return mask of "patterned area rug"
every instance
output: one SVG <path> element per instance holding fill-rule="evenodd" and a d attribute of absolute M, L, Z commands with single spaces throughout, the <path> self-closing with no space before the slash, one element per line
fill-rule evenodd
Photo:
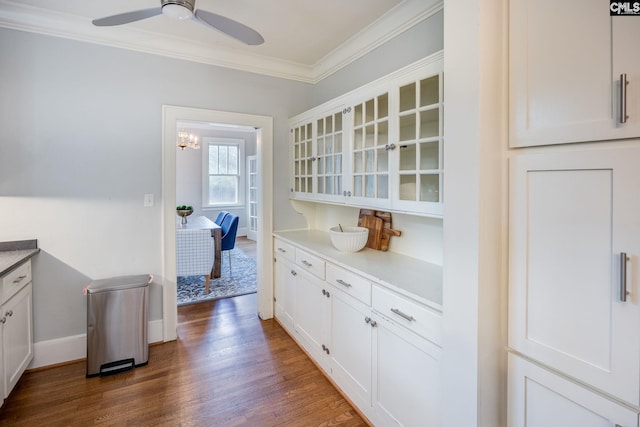
<path fill-rule="evenodd" d="M 205 295 L 205 280 L 203 276 L 186 276 L 177 278 L 177 300 L 178 306 L 186 305 L 200 302 L 248 294 L 257 292 L 257 280 L 256 263 L 254 259 L 248 257 L 241 251 L 236 248 L 231 251 L 231 255 L 232 273 L 229 272 L 229 262 L 227 253 L 223 253 L 221 273 L 221 278 L 210 280 L 210 293 Z"/>

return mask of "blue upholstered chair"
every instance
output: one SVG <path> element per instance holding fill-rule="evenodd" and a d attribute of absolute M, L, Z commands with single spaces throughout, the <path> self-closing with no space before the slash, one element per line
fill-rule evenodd
<path fill-rule="evenodd" d="M 226 215 L 221 225 L 222 233 L 221 251 L 227 251 L 229 255 L 229 261 L 230 273 L 231 271 L 231 250 L 235 247 L 235 243 L 239 220 L 239 217 L 230 213 Z"/>
<path fill-rule="evenodd" d="M 218 225 L 221 226 L 222 222 L 223 224 L 224 218 L 230 213 L 226 211 L 225 211 L 221 211 L 217 216 L 214 222 Z"/>

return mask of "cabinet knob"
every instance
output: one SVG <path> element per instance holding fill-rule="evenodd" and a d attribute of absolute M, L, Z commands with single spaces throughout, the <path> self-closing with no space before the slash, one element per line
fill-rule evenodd
<path fill-rule="evenodd" d="M 365 323 L 369 324 L 371 322 L 371 318 L 367 316 L 366 318 L 365 316 Z"/>
<path fill-rule="evenodd" d="M 296 276 L 297 274 L 298 273 L 294 270 L 292 270 L 290 271 L 291 275 Z"/>
<path fill-rule="evenodd" d="M 394 150 L 396 148 L 396 144 L 389 144 L 385 145 L 385 151 Z"/>
<path fill-rule="evenodd" d="M 5 318 L 7 317 L 3 317 L 0 319 L 0 323 L 5 324 L 7 319 Z"/>
<path fill-rule="evenodd" d="M 14 311 L 10 310 L 5 314 L 9 317 L 12 317 L 13 316 L 13 312 Z"/>

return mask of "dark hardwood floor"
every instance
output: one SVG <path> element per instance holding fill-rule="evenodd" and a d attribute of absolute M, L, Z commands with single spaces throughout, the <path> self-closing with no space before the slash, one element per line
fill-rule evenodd
<path fill-rule="evenodd" d="M 0 410 L 0 426 L 254 426 L 258 427 L 281 426 L 362 426 L 367 425 L 280 326 L 275 320 L 261 321 L 256 314 L 256 294 L 179 307 L 178 341 L 150 346 L 149 365 L 113 376 L 86 379 L 85 361 L 26 373 Z"/>

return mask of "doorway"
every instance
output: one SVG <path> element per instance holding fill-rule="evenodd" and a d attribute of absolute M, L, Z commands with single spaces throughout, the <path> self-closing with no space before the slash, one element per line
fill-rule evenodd
<path fill-rule="evenodd" d="M 271 241 L 272 229 L 272 194 L 273 121 L 271 117 L 176 106 L 163 106 L 163 190 L 162 194 L 163 216 L 163 278 L 163 341 L 169 341 L 177 339 L 177 310 L 176 295 L 177 291 L 176 276 L 175 217 L 176 195 L 176 152 L 177 122 L 181 120 L 205 122 L 237 126 L 252 126 L 257 130 L 256 177 L 261 183 L 256 195 L 257 201 L 257 270 L 258 284 L 257 288 L 258 314 L 263 320 L 273 317 L 273 304 L 272 261 L 273 257 Z"/>

